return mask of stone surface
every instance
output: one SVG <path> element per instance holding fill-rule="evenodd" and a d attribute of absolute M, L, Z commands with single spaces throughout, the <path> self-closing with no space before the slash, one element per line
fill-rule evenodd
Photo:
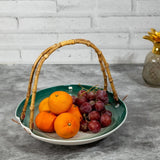
<path fill-rule="evenodd" d="M 34 58 L 44 50 L 50 46 L 61 41 L 63 41 L 75 38 L 80 38 L 89 40 L 95 44 L 100 50 L 105 50 L 104 54 L 111 59 L 109 59 L 109 64 L 118 63 L 120 64 L 125 63 L 144 63 L 144 59 L 148 52 L 152 50 L 153 44 L 150 42 L 143 39 L 142 37 L 150 31 L 150 28 L 155 28 L 158 32 L 160 29 L 160 8 L 159 10 L 160 0 L 122 0 L 118 1 L 108 0 L 86 0 L 74 0 L 0 0 L 0 63 L 5 64 L 32 64 Z M 62 61 L 55 59 L 56 64 L 73 64 L 73 59 L 76 59 L 76 64 L 90 64 L 98 64 L 98 61 L 94 61 L 91 56 L 88 58 L 93 52 L 87 52 L 85 62 L 78 56 L 81 54 L 75 52 L 75 50 L 70 50 L 70 54 L 68 58 L 64 58 Z M 48 61 L 49 65 L 54 61 Z M 83 56 L 85 56 L 82 49 Z M 75 45 L 79 47 L 81 45 Z"/>
<path fill-rule="evenodd" d="M 98 160 L 96 159 L 105 160 L 133 160 L 137 159 L 144 160 L 152 160 L 150 159 L 159 160 L 160 158 L 160 97 L 159 99 L 160 92 L 160 88 L 153 88 L 145 84 L 142 78 L 142 65 L 111 65 L 111 73 L 113 77 L 116 88 L 120 98 L 122 98 L 126 95 L 129 95 L 125 101 L 128 108 L 128 116 L 126 122 L 115 132 L 106 138 L 97 142 L 85 145 L 77 146 L 64 146 L 49 144 L 35 139 L 30 136 L 18 125 L 11 120 L 14 116 L 15 111 L 18 105 L 25 97 L 27 89 L 30 71 L 32 66 L 30 65 L 0 65 L 0 119 L 1 123 L 0 128 L 0 159 L 7 160 L 35 160 L 40 159 L 79 160 Z M 103 80 L 99 65 L 44 65 L 42 68 L 38 85 L 38 90 L 58 85 L 69 84 L 86 84 L 103 86 Z"/>

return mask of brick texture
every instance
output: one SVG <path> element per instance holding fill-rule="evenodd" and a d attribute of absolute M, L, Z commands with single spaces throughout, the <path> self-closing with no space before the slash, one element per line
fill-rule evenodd
<path fill-rule="evenodd" d="M 0 48 L 18 49 L 29 48 L 47 48 L 55 43 L 57 43 L 57 36 L 54 34 L 0 34 L 0 38 L 1 42 L 0 44 Z"/>
<path fill-rule="evenodd" d="M 150 42 L 141 38 L 152 28 L 154 28 L 160 32 L 160 12 L 159 8 L 160 2 L 159 0 L 122 0 L 118 1 L 108 0 L 43 0 L 0 0 L 0 63 L 16 63 L 32 64 L 41 52 L 50 46 L 61 41 L 72 39 L 80 38 L 89 40 L 95 44 L 103 53 L 109 63 L 143 63 L 148 52 L 152 50 L 153 44 Z M 52 55 L 45 63 L 66 64 L 98 64 L 97 56 L 94 52 L 94 50 L 83 45 L 70 45 L 56 51 L 56 54 Z"/>
<path fill-rule="evenodd" d="M 90 28 L 90 18 L 21 18 L 19 22 L 20 26 L 20 30 L 22 31 L 37 32 L 63 32 L 80 31 L 84 29 L 85 30 Z"/>
<path fill-rule="evenodd" d="M 89 40 L 97 46 L 97 47 L 102 48 L 126 48 L 128 43 L 129 38 L 129 34 L 127 33 L 84 33 L 86 34 L 80 33 L 82 34 L 59 34 L 58 39 L 60 41 L 62 41 L 64 39 L 66 40 L 70 38 L 71 37 L 75 39 L 78 38 L 83 38 Z"/>
<path fill-rule="evenodd" d="M 130 0 L 122 0 L 118 1 L 108 0 L 100 0 L 96 3 L 98 3 L 98 11 L 100 15 L 107 14 L 126 14 L 131 13 L 131 7 L 132 9 L 131 2 Z"/>
<path fill-rule="evenodd" d="M 136 6 L 137 6 L 136 10 L 137 14 L 150 15 L 160 15 L 160 11 L 159 7 L 160 5 L 160 1 L 158 0 L 146 0 L 148 1 L 144 0 L 136 0 Z"/>
<path fill-rule="evenodd" d="M 110 64 L 114 63 L 115 64 L 122 64 L 139 63 L 143 63 L 145 59 L 145 55 L 149 52 L 149 48 L 147 51 L 147 49 L 143 50 L 145 49 L 140 50 L 142 49 L 125 49 L 127 50 L 119 49 L 102 49 L 102 52 L 104 56 L 105 56 L 108 63 Z M 98 62 L 97 55 L 93 53 L 92 57 L 92 61 L 93 63 L 97 63 Z"/>
<path fill-rule="evenodd" d="M 18 25 L 17 22 L 16 18 L 2 18 L 4 17 L 0 18 L 0 32 L 5 32 L 12 31 L 16 32 L 17 30 Z"/>
<path fill-rule="evenodd" d="M 121 17 L 111 17 L 99 18 L 95 26 L 96 27 L 100 29 L 104 29 L 112 31 L 146 31 L 146 32 L 150 30 L 150 28 L 157 28 L 159 27 L 159 23 L 160 17 L 141 17 L 131 16 L 133 17 L 127 16 L 123 17 L 119 16 Z M 155 22 L 153 23 L 148 23 L 150 22 Z"/>
<path fill-rule="evenodd" d="M 21 60 L 19 51 L 17 50 L 0 50 L 0 64 L 7 64 L 5 63 L 9 64 L 13 64 L 20 63 Z"/>
<path fill-rule="evenodd" d="M 72 15 L 76 14 L 76 15 L 80 13 L 82 15 L 89 13 L 93 13 L 93 10 L 95 10 L 97 6 L 96 5 L 96 0 L 86 0 L 88 1 L 84 0 L 57 0 L 57 9 L 59 14 L 63 14 Z"/>
<path fill-rule="evenodd" d="M 146 40 L 142 38 L 145 34 L 146 33 L 134 33 L 132 36 L 130 46 L 130 48 L 142 49 L 146 48 L 144 49 L 152 49 L 153 44 L 151 42 Z"/>
<path fill-rule="evenodd" d="M 36 16 L 50 16 L 54 13 L 56 13 L 56 2 L 54 1 L 22 1 L 19 0 L 15 1 L 0 1 L 0 16 L 18 16 L 16 17 L 29 16 L 33 17 Z"/>
<path fill-rule="evenodd" d="M 72 63 L 73 64 L 84 64 L 91 63 L 91 50 L 89 49 L 81 49 L 77 50 L 73 49 L 68 49 L 68 48 L 66 49 L 59 49 L 52 54 L 50 56 L 44 63 L 47 64 L 60 64 L 58 63 L 68 64 Z M 33 64 L 34 60 L 39 56 L 39 54 L 43 51 L 38 49 L 30 50 L 25 49 L 27 50 L 22 50 L 21 54 L 22 58 L 21 64 L 22 63 L 30 63 L 30 59 L 31 59 Z"/>

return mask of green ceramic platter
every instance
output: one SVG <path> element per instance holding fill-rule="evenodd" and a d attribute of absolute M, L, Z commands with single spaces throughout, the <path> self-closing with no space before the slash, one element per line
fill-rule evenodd
<path fill-rule="evenodd" d="M 25 118 L 23 122 L 20 121 L 20 117 L 23 107 L 25 100 L 25 99 L 20 103 L 16 110 L 15 115 L 18 120 L 23 128 L 32 136 L 37 139 L 50 143 L 64 145 L 76 145 L 85 144 L 97 141 L 106 137 L 115 131 L 125 122 L 127 115 L 127 108 L 125 104 L 119 99 L 119 104 L 118 108 L 114 102 L 113 95 L 113 94 L 109 92 L 108 91 L 109 101 L 110 104 L 105 106 L 108 111 L 109 109 L 112 113 L 112 122 L 110 126 L 101 129 L 101 131 L 95 134 L 96 133 L 91 133 L 90 131 L 86 132 L 83 132 L 79 131 L 77 135 L 76 135 L 72 138 L 68 139 L 64 139 L 60 137 L 55 133 L 46 133 L 42 132 L 36 128 L 31 131 L 29 128 L 29 120 L 30 112 L 29 108 L 30 104 L 30 99 L 28 104 Z M 91 88 L 93 86 L 83 85 L 60 85 L 62 86 L 57 86 L 38 91 L 36 94 L 35 106 L 34 117 L 36 117 L 36 116 L 39 112 L 38 108 L 39 104 L 44 98 L 49 97 L 49 95 L 55 91 L 63 91 L 67 92 L 71 95 L 77 95 L 78 91 L 83 87 L 87 89 Z"/>

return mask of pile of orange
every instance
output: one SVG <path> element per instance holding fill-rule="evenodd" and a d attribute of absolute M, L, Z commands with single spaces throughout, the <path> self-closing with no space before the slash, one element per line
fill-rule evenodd
<path fill-rule="evenodd" d="M 42 100 L 39 105 L 39 113 L 36 117 L 35 121 L 37 128 L 44 132 L 53 132 L 55 131 L 60 137 L 65 138 L 70 138 L 74 136 L 78 133 L 80 126 L 80 122 L 82 118 L 82 116 L 79 110 L 78 106 L 74 105 L 73 102 L 72 98 L 67 92 L 61 91 L 55 91 L 48 97 Z"/>

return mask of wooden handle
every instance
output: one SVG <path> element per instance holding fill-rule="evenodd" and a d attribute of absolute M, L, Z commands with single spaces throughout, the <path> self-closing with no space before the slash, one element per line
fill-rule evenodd
<path fill-rule="evenodd" d="M 21 114 L 21 119 L 22 121 L 25 117 L 25 114 L 29 99 L 31 91 L 31 87 L 32 89 L 32 95 L 31 103 L 30 108 L 30 119 L 29 126 L 32 131 L 33 127 L 34 111 L 36 93 L 37 91 L 37 87 L 39 75 L 41 68 L 45 60 L 57 49 L 67 45 L 80 44 L 84 44 L 94 49 L 97 54 L 101 68 L 103 74 L 104 80 L 104 90 L 107 90 L 107 76 L 108 74 L 108 78 L 112 89 L 115 101 L 118 101 L 118 96 L 114 86 L 113 79 L 112 79 L 109 67 L 109 65 L 106 61 L 102 53 L 94 44 L 87 40 L 83 39 L 73 39 L 71 40 L 63 41 L 52 46 L 43 51 L 37 59 L 32 67 L 28 88 L 28 89 L 25 102 L 22 113 Z M 32 84 L 34 73 L 35 73 L 33 88 L 32 87 Z M 36 74 L 35 72 L 36 69 Z M 107 75 L 105 74 L 107 73 Z"/>

